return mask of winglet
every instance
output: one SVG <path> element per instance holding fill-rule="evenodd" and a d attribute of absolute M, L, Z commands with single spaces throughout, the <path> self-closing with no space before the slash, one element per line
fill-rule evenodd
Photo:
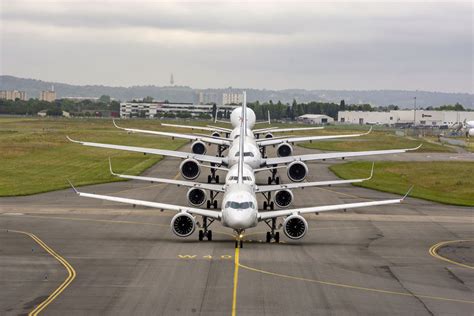
<path fill-rule="evenodd" d="M 121 127 L 116 124 L 115 119 L 113 119 L 113 123 L 116 128 L 121 129 L 125 129 Z"/>
<path fill-rule="evenodd" d="M 111 161 L 111 160 L 110 156 L 108 159 L 109 163 L 109 169 L 111 174 L 113 175 L 117 175 L 117 174 L 113 172 Z"/>
<path fill-rule="evenodd" d="M 366 179 L 369 180 L 373 177 L 374 171 L 374 163 L 375 165 L 374 161 L 372 164 L 371 173 L 369 177 Z"/>
<path fill-rule="evenodd" d="M 420 145 L 414 148 L 408 149 L 411 151 L 417 150 L 422 147 L 423 144 L 421 143 Z"/>
<path fill-rule="evenodd" d="M 371 133 L 373 128 L 373 126 L 371 126 L 369 130 L 370 131 L 368 131 L 362 135 L 367 135 Z"/>
<path fill-rule="evenodd" d="M 404 201 L 406 197 L 410 194 L 414 187 L 414 185 L 412 185 L 408 191 L 403 197 L 401 200 L 402 201 Z"/>
<path fill-rule="evenodd" d="M 74 186 L 68 178 L 67 180 L 72 188 L 76 194 L 80 194 L 79 193 L 75 187 Z"/>
<path fill-rule="evenodd" d="M 66 136 L 67 139 L 72 142 L 76 143 L 80 143 L 82 142 L 78 141 L 72 139 L 68 136 Z"/>

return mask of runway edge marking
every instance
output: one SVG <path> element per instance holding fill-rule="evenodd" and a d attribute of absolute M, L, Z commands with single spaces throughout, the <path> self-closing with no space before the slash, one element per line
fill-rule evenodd
<path fill-rule="evenodd" d="M 438 259 L 466 268 L 470 269 L 474 269 L 474 266 L 472 266 L 451 260 L 438 254 L 438 249 L 444 246 L 452 243 L 456 243 L 474 241 L 472 240 L 452 240 L 450 241 L 443 241 L 436 244 L 431 247 L 430 246 L 429 253 L 430 255 Z"/>
<path fill-rule="evenodd" d="M 44 309 L 60 294 L 65 290 L 76 277 L 76 273 L 73 267 L 66 260 L 34 234 L 27 232 L 23 231 L 13 230 L 8 229 L 5 231 L 27 235 L 31 238 L 47 252 L 63 265 L 66 269 L 68 273 L 68 277 L 42 302 L 31 311 L 28 315 L 33 316 L 37 315 Z"/>

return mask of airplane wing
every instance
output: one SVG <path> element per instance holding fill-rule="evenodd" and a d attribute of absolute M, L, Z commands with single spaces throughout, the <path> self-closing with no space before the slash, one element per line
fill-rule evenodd
<path fill-rule="evenodd" d="M 173 124 L 161 123 L 162 126 L 172 127 L 179 128 L 185 128 L 193 130 L 200 130 L 214 132 L 216 131 L 231 132 L 232 130 L 219 127 L 205 126 L 207 127 L 202 126 L 184 125 Z"/>
<path fill-rule="evenodd" d="M 96 199 L 128 204 L 144 206 L 158 209 L 163 210 L 168 210 L 176 212 L 184 212 L 196 215 L 205 216 L 215 219 L 220 220 L 221 216 L 221 212 L 202 209 L 184 206 L 153 202 L 140 200 L 125 198 L 103 195 L 95 194 L 80 192 L 70 183 L 75 193 L 82 197 L 86 197 Z"/>
<path fill-rule="evenodd" d="M 402 198 L 398 199 L 383 200 L 379 201 L 364 202 L 343 204 L 322 206 L 311 207 L 295 209 L 282 210 L 276 211 L 260 212 L 258 215 L 259 221 L 279 217 L 287 216 L 295 214 L 300 214 L 315 213 L 356 208 L 384 205 L 395 204 L 402 203 L 411 191 L 413 187 L 411 187 L 407 193 Z"/>
<path fill-rule="evenodd" d="M 317 130 L 324 129 L 324 127 L 313 127 L 293 128 L 284 128 L 272 127 L 274 128 L 269 128 L 257 129 L 253 130 L 254 134 L 269 132 L 275 133 L 276 132 L 293 132 L 311 130 Z"/>
<path fill-rule="evenodd" d="M 150 134 L 162 136 L 168 136 L 168 137 L 184 139 L 194 141 L 201 141 L 207 143 L 213 144 L 230 146 L 232 144 L 227 140 L 217 139 L 213 137 L 204 136 L 200 136 L 188 134 L 173 133 L 167 132 L 155 131 L 138 129 L 126 128 L 121 127 L 116 124 L 114 119 L 113 124 L 118 128 L 129 132 Z"/>
<path fill-rule="evenodd" d="M 344 180 L 337 180 L 323 181 L 309 182 L 293 183 L 274 185 L 259 185 L 255 187 L 255 192 L 259 193 L 263 193 L 267 192 L 280 190 L 285 189 L 296 189 L 300 188 L 303 189 L 307 187 L 327 186 L 343 184 L 357 183 L 369 180 L 373 177 L 374 165 L 372 163 L 372 168 L 370 176 L 367 178 L 356 179 Z"/>
<path fill-rule="evenodd" d="M 275 145 L 283 143 L 288 143 L 305 142 L 317 140 L 324 140 L 331 139 L 344 138 L 357 137 L 369 134 L 371 132 L 372 128 L 368 131 L 368 132 L 356 134 L 334 135 L 312 136 L 297 137 L 281 138 L 276 138 L 259 140 L 258 142 L 259 146 L 264 146 Z"/>
<path fill-rule="evenodd" d="M 204 189 L 219 192 L 225 192 L 224 185 L 204 183 L 195 182 L 191 181 L 180 180 L 160 178 L 150 177 L 139 176 L 135 176 L 119 174 L 113 172 L 111 163 L 109 157 L 109 166 L 111 174 L 120 178 L 136 180 L 152 182 L 161 183 L 172 184 L 174 185 L 187 187 Z"/>
<path fill-rule="evenodd" d="M 67 136 L 67 139 L 72 142 L 81 144 L 87 146 L 95 147 L 112 149 L 143 153 L 147 154 L 146 153 L 179 158 L 186 159 L 194 159 L 201 162 L 205 162 L 219 164 L 227 164 L 226 159 L 221 157 L 217 157 L 208 155 L 200 155 L 189 153 L 177 151 L 157 149 L 129 146 L 118 145 L 97 143 L 89 142 L 78 141 L 72 139 Z"/>
<path fill-rule="evenodd" d="M 414 148 L 403 149 L 385 150 L 368 151 L 352 152 L 340 152 L 328 153 L 310 154 L 294 156 L 280 157 L 270 158 L 264 159 L 264 162 L 267 166 L 270 165 L 287 164 L 296 161 L 303 161 L 320 160 L 340 158 L 353 157 L 365 156 L 376 155 L 391 154 L 402 153 L 409 151 L 413 151 L 418 149 L 423 145 L 420 145 Z"/>

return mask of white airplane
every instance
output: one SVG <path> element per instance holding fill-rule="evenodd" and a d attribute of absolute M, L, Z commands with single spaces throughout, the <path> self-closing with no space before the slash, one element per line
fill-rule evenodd
<path fill-rule="evenodd" d="M 165 210 L 175 211 L 176 215 L 171 220 L 172 231 L 178 236 L 185 237 L 189 236 L 194 232 L 197 225 L 195 215 L 203 217 L 204 229 L 199 232 L 200 241 L 206 236 L 208 240 L 212 240 L 212 231 L 208 230 L 208 226 L 216 220 L 221 222 L 223 226 L 233 229 L 237 234 L 235 246 L 243 245 L 242 237 L 245 230 L 256 226 L 259 222 L 263 221 L 270 227 L 271 231 L 267 232 L 267 243 L 272 239 L 279 243 L 279 232 L 275 232 L 276 228 L 276 218 L 285 217 L 282 227 L 284 233 L 288 238 L 296 240 L 304 237 L 308 229 L 308 224 L 302 215 L 305 214 L 364 207 L 400 203 L 409 195 L 410 189 L 405 196 L 399 199 L 342 204 L 326 206 L 319 206 L 281 210 L 275 211 L 259 212 L 254 187 L 244 179 L 246 169 L 253 170 L 250 166 L 245 167 L 245 137 L 239 137 L 239 151 L 237 167 L 237 180 L 230 179 L 224 194 L 222 206 L 220 211 L 215 211 L 183 206 L 118 197 L 79 192 L 71 185 L 76 193 L 80 196 L 97 199 L 150 207 Z M 242 121 L 241 135 L 245 135 L 246 112 L 244 109 Z M 208 218 L 211 222 L 207 222 Z"/>
<path fill-rule="evenodd" d="M 239 138 L 239 142 L 231 141 L 227 157 L 217 157 L 209 155 L 189 153 L 178 151 L 157 149 L 129 146 L 77 141 L 67 137 L 71 142 L 78 143 L 87 146 L 121 150 L 181 158 L 183 161 L 179 167 L 182 175 L 185 179 L 194 180 L 200 175 L 201 167 L 210 167 L 212 175 L 208 177 L 208 182 L 214 179 L 219 182 L 215 173 L 216 169 L 221 169 L 226 170 L 239 162 L 239 149 L 240 139 L 244 139 L 244 160 L 247 165 L 254 169 L 254 172 L 267 171 L 271 171 L 271 177 L 268 178 L 268 184 L 274 183 L 279 184 L 279 177 L 277 177 L 277 170 L 280 165 L 286 165 L 287 173 L 289 179 L 294 182 L 299 182 L 304 181 L 308 173 L 308 169 L 305 163 L 307 161 L 352 157 L 400 153 L 418 149 L 421 145 L 414 148 L 387 150 L 383 150 L 352 152 L 342 152 L 311 154 L 270 158 L 264 158 L 254 137 L 252 132 L 249 128 L 245 128 L 244 137 L 240 137 L 241 131 L 232 130 L 230 139 L 235 140 Z M 244 105 L 241 109 L 247 109 L 241 111 L 251 115 L 251 119 L 246 119 L 246 123 L 252 123 L 255 119 L 255 115 L 246 108 L 245 93 L 244 95 Z M 232 122 L 234 123 L 233 114 L 235 117 L 234 110 L 231 115 Z M 207 162 L 211 166 L 206 166 Z"/>
<path fill-rule="evenodd" d="M 470 121 L 464 120 L 464 127 L 466 130 L 466 137 L 474 137 L 474 121 Z"/>
<path fill-rule="evenodd" d="M 229 169 L 225 179 L 225 184 L 219 184 L 203 183 L 191 181 L 162 178 L 138 176 L 119 174 L 113 171 L 111 162 L 109 157 L 109 165 L 110 173 L 118 178 L 143 181 L 154 183 L 166 183 L 189 188 L 186 195 L 189 205 L 196 207 L 200 207 L 206 203 L 207 209 L 213 208 L 217 210 L 217 202 L 216 198 L 219 193 L 225 193 L 230 183 L 236 182 L 238 178 L 238 165 L 234 165 Z M 263 194 L 266 200 L 263 204 L 263 209 L 274 209 L 275 205 L 280 208 L 285 208 L 290 206 L 294 200 L 294 196 L 291 189 L 302 189 L 310 187 L 330 186 L 334 185 L 358 183 L 369 180 L 373 177 L 374 165 L 372 163 L 372 169 L 369 177 L 360 179 L 338 180 L 307 182 L 283 184 L 265 185 L 257 185 L 254 170 L 244 163 L 243 176 L 244 183 L 249 185 L 253 188 L 255 193 L 259 193 Z M 272 200 L 272 192 L 275 192 Z"/>

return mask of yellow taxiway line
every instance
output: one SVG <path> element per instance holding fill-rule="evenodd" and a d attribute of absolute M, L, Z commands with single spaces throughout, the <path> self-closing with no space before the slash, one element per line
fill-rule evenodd
<path fill-rule="evenodd" d="M 430 246 L 429 253 L 430 255 L 438 259 L 466 268 L 470 269 L 474 269 L 474 266 L 472 266 L 458 262 L 452 260 L 442 256 L 438 254 L 438 249 L 444 246 L 452 243 L 456 243 L 472 241 L 474 240 L 453 240 L 451 241 L 443 241 L 436 244 L 431 247 Z"/>
<path fill-rule="evenodd" d="M 61 256 L 35 235 L 31 233 L 22 231 L 12 230 L 7 230 L 8 232 L 12 232 L 26 235 L 31 238 L 47 252 L 63 265 L 66 269 L 68 273 L 68 277 L 42 302 L 32 310 L 29 314 L 29 316 L 34 316 L 39 314 L 43 310 L 66 289 L 75 278 L 76 277 L 76 273 L 73 267 Z"/>
<path fill-rule="evenodd" d="M 238 279 L 239 265 L 240 267 L 239 258 L 239 248 L 237 247 L 235 248 L 234 265 L 234 270 L 233 289 L 233 293 L 232 312 L 232 316 L 236 316 L 237 299 Z"/>

